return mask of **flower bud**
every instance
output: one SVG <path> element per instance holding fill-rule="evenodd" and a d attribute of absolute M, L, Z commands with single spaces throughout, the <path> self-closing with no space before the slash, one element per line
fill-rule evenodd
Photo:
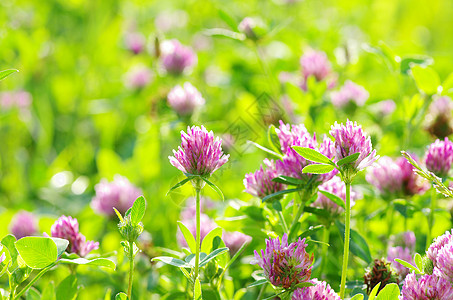
<path fill-rule="evenodd" d="M 433 262 L 428 256 L 424 256 L 423 259 L 422 264 L 423 268 L 423 272 L 426 274 L 431 275 L 433 274 L 434 267 L 434 263 Z"/>

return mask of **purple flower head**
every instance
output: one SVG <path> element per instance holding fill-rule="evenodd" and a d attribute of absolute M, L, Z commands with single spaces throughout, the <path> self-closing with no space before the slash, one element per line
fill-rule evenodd
<path fill-rule="evenodd" d="M 276 128 L 276 132 L 280 142 L 281 148 L 282 153 L 285 154 L 290 147 L 294 144 L 295 140 L 300 139 L 309 141 L 313 139 L 303 124 L 295 125 L 285 124 L 281 119 L 279 128 Z"/>
<path fill-rule="evenodd" d="M 314 76 L 317 81 L 321 81 L 331 74 L 331 66 L 326 54 L 321 51 L 317 51 L 311 50 L 303 54 L 303 55 L 300 59 L 300 63 L 302 70 L 303 78 L 304 80 L 302 85 L 302 89 L 306 91 L 307 89 L 307 80 L 309 76 Z"/>
<path fill-rule="evenodd" d="M 255 171 L 255 173 L 250 173 L 245 175 L 243 182 L 247 193 L 262 199 L 268 195 L 278 192 L 286 188 L 282 183 L 274 182 L 271 180 L 284 173 L 283 164 L 279 159 L 275 164 L 273 160 L 264 159 L 263 164 L 264 162 L 265 168 L 262 164 L 259 170 Z"/>
<path fill-rule="evenodd" d="M 173 150 L 174 156 L 169 156 L 170 163 L 183 172 L 195 175 L 210 176 L 215 171 L 228 161 L 229 155 L 224 155 L 221 144 L 223 143 L 218 137 L 214 139 L 214 135 L 212 131 L 208 132 L 204 126 L 193 126 L 187 128 L 187 133 L 181 130 L 181 136 L 182 142 L 177 151 Z"/>
<path fill-rule="evenodd" d="M 386 116 L 391 114 L 395 111 L 396 107 L 396 105 L 394 101 L 390 99 L 388 100 L 384 100 L 379 102 L 375 104 L 370 107 L 380 115 L 382 116 Z"/>
<path fill-rule="evenodd" d="M 288 245 L 288 239 L 287 234 L 284 234 L 280 243 L 280 238 L 270 239 L 270 238 L 266 240 L 266 249 L 261 251 L 261 256 L 255 249 L 254 254 L 255 257 L 251 264 L 257 264 L 262 268 L 267 279 L 276 287 L 282 287 L 286 289 L 294 287 L 297 283 L 305 282 L 310 279 L 313 260 L 313 254 L 311 257 L 306 251 L 307 244 L 305 244 L 305 239 L 300 239 L 296 242 L 292 243 Z"/>
<path fill-rule="evenodd" d="M 435 97 L 433 101 L 430 105 L 428 110 L 428 114 L 433 115 L 431 116 L 447 115 L 451 118 L 451 114 L 453 110 L 453 102 L 451 98 L 447 96 L 441 96 L 439 97 Z"/>
<path fill-rule="evenodd" d="M 438 251 L 436 261 L 436 265 L 434 268 L 434 274 L 447 280 L 451 283 L 453 284 L 453 241 L 450 241 L 449 243 L 445 245 Z"/>
<path fill-rule="evenodd" d="M 425 154 L 425 164 L 427 169 L 432 172 L 436 175 L 443 178 L 447 176 L 451 168 L 453 161 L 453 144 L 447 137 L 443 140 L 437 140 L 429 146 Z"/>
<path fill-rule="evenodd" d="M 205 236 L 214 228 L 218 227 L 214 221 L 207 215 L 201 212 L 200 217 L 200 242 L 202 242 Z M 184 224 L 194 237 L 196 240 L 196 220 L 195 211 L 193 211 L 192 217 L 187 219 L 183 219 L 180 221 Z M 177 239 L 179 244 L 184 247 L 188 246 L 186 241 L 181 231 L 178 229 L 177 235 Z M 187 211 L 186 214 L 187 216 Z"/>
<path fill-rule="evenodd" d="M 415 236 L 414 232 L 410 231 L 406 231 L 395 235 L 390 236 L 390 246 L 395 247 L 400 246 L 404 248 L 408 248 L 411 252 L 415 252 L 416 237 Z"/>
<path fill-rule="evenodd" d="M 443 139 L 453 133 L 453 118 L 452 114 L 453 108 L 453 102 L 451 98 L 447 96 L 442 96 L 438 97 L 435 97 L 428 110 L 428 112 L 425 118 L 425 128 L 434 136 L 440 139 Z"/>
<path fill-rule="evenodd" d="M 148 67 L 142 65 L 138 65 L 133 67 L 126 73 L 125 78 L 125 86 L 131 89 L 139 89 L 144 87 L 148 85 L 151 81 L 153 77 L 152 72 Z"/>
<path fill-rule="evenodd" d="M 184 71 L 188 70 L 195 65 L 197 61 L 197 57 L 193 50 L 188 47 L 183 46 L 178 40 L 174 39 L 172 40 L 167 40 L 162 42 L 161 47 L 161 59 L 162 65 L 166 72 L 171 74 L 178 75 L 182 74 Z"/>
<path fill-rule="evenodd" d="M 12 234 L 17 238 L 15 239 L 20 239 L 27 236 L 31 236 L 35 235 L 38 231 L 38 223 L 35 216 L 31 213 L 26 211 L 19 211 L 13 218 L 10 224 L 10 230 Z"/>
<path fill-rule="evenodd" d="M 325 191 L 335 195 L 339 197 L 345 202 L 346 196 L 346 190 L 344 182 L 337 176 L 334 176 L 333 178 L 319 186 L 319 190 Z M 326 209 L 333 217 L 337 216 L 345 210 L 339 206 L 324 195 L 319 191 L 316 201 L 311 204 L 312 207 L 318 207 L 316 208 Z M 351 204 L 350 202 L 351 208 L 355 203 L 356 193 L 351 190 Z"/>
<path fill-rule="evenodd" d="M 332 289 L 328 283 L 324 281 L 320 281 L 317 279 L 313 279 L 308 281 L 316 285 L 312 286 L 306 287 L 296 289 L 292 296 L 292 300 L 341 300 L 340 296 Z"/>
<path fill-rule="evenodd" d="M 453 287 L 448 281 L 443 278 L 433 275 L 422 275 L 418 280 L 416 274 L 411 272 L 406 278 L 403 285 L 401 293 L 400 300 L 440 300 L 453 299 Z"/>
<path fill-rule="evenodd" d="M 370 137 L 366 135 L 361 126 L 354 122 L 347 120 L 346 125 L 335 123 L 331 128 L 330 133 L 335 140 L 336 159 L 339 160 L 356 153 L 361 153 L 353 166 L 355 171 L 359 171 L 371 165 L 377 160 L 378 156 L 376 156 L 376 150 L 373 150 Z"/>
<path fill-rule="evenodd" d="M 369 167 L 366 177 L 366 180 L 377 188 L 382 195 L 393 195 L 397 194 L 402 191 L 403 183 L 402 170 L 399 165 L 395 162 L 389 157 L 381 157 L 378 162 Z"/>
<path fill-rule="evenodd" d="M 361 86 L 351 81 L 347 80 L 342 88 L 338 91 L 331 93 L 331 100 L 334 106 L 341 108 L 347 105 L 348 103 L 353 102 L 358 106 L 363 106 L 368 98 L 369 98 L 369 94 L 367 90 L 366 90 Z"/>
<path fill-rule="evenodd" d="M 73 218 L 69 215 L 68 217 L 63 215 L 52 225 L 51 230 L 51 236 L 68 240 L 69 242 L 68 248 L 71 253 L 75 253 L 82 257 L 86 256 L 90 251 L 95 250 L 99 248 L 99 242 L 87 241 L 84 235 L 79 232 L 79 225 L 77 219 Z"/>
<path fill-rule="evenodd" d="M 430 188 L 429 182 L 423 179 L 419 176 L 413 171 L 414 167 L 403 157 L 401 157 L 396 160 L 396 162 L 399 166 L 401 170 L 402 175 L 401 175 L 403 187 L 403 195 L 412 196 L 418 194 L 422 194 Z M 415 155 L 411 155 L 414 160 L 419 161 Z"/>
<path fill-rule="evenodd" d="M 450 231 L 446 231 L 446 233 L 436 238 L 430 246 L 426 252 L 426 253 L 428 257 L 433 263 L 434 267 L 438 266 L 437 265 L 437 261 L 438 255 L 440 251 L 444 246 L 453 242 L 453 237 L 452 232 L 453 234 L 453 228 L 450 233 Z"/>
<path fill-rule="evenodd" d="M 204 105 L 205 101 L 201 94 L 193 85 L 187 82 L 182 86 L 178 85 L 171 90 L 167 96 L 168 103 L 180 116 L 191 115 L 195 109 Z"/>
<path fill-rule="evenodd" d="M 236 231 L 234 232 L 224 232 L 223 235 L 223 240 L 225 244 L 229 249 L 230 254 L 233 255 L 237 252 L 244 243 L 249 243 L 252 239 L 251 237 L 240 232 Z"/>
<path fill-rule="evenodd" d="M 125 44 L 126 48 L 135 54 L 139 54 L 140 53 L 144 50 L 146 42 L 146 39 L 143 34 L 136 32 L 128 32 L 125 37 Z"/>
<path fill-rule="evenodd" d="M 123 214 L 132 206 L 134 202 L 142 193 L 140 189 L 131 184 L 127 178 L 116 174 L 112 182 L 108 182 L 107 179 L 102 179 L 95 187 L 96 193 L 91 202 L 91 206 L 97 213 L 109 216 L 113 216 L 115 214 L 113 208 L 114 207 Z"/>
<path fill-rule="evenodd" d="M 387 260 L 392 263 L 393 266 L 396 270 L 400 276 L 400 279 L 404 279 L 407 275 L 409 273 L 409 269 L 396 261 L 395 260 L 396 258 L 404 260 L 412 264 L 414 264 L 412 257 L 413 251 L 412 251 L 408 248 L 400 246 L 395 246 L 397 247 L 389 247 L 387 255 Z"/>

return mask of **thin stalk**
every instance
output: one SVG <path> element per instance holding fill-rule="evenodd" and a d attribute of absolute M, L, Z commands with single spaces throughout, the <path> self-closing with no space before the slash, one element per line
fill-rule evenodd
<path fill-rule="evenodd" d="M 57 262 L 55 262 L 43 269 L 26 285 L 20 292 L 15 295 L 13 299 L 20 299 L 20 298 L 35 282 L 46 273 L 46 272 L 57 264 Z"/>
<path fill-rule="evenodd" d="M 340 296 L 342 300 L 344 299 L 345 293 L 345 287 L 347 270 L 349 253 L 350 230 L 350 193 L 351 183 L 349 180 L 345 182 L 346 188 L 346 202 L 345 225 L 345 229 L 344 250 L 343 263 L 341 279 Z"/>
<path fill-rule="evenodd" d="M 261 288 L 258 295 L 257 300 L 260 300 L 263 295 L 265 290 L 267 286 L 267 283 L 264 283 Z"/>
<path fill-rule="evenodd" d="M 434 211 L 436 207 L 436 203 L 437 195 L 436 188 L 435 190 L 434 185 L 431 190 L 431 205 L 430 212 L 428 218 L 428 230 L 426 243 L 426 247 L 427 249 L 430 245 L 432 241 L 432 231 L 434 224 Z"/>
<path fill-rule="evenodd" d="M 324 229 L 323 233 L 322 240 L 325 244 L 322 244 L 322 258 L 318 276 L 321 278 L 322 278 L 323 271 L 325 268 L 327 257 L 328 251 L 328 247 L 330 236 L 330 226 L 326 226 Z"/>
<path fill-rule="evenodd" d="M 284 233 L 289 233 L 287 224 L 284 217 L 282 212 L 280 211 L 278 211 L 278 215 L 280 220 L 280 222 L 282 226 Z"/>
<path fill-rule="evenodd" d="M 200 245 L 200 238 L 201 232 L 200 234 L 201 229 L 200 222 L 200 194 L 201 190 L 197 188 L 196 191 L 196 246 L 195 251 L 196 249 L 195 258 L 195 269 L 194 284 L 199 275 L 199 265 Z"/>
<path fill-rule="evenodd" d="M 292 222 L 291 226 L 289 230 L 290 237 L 294 230 L 296 225 L 301 217 L 304 211 L 305 204 L 307 199 L 306 198 L 306 193 L 305 191 L 300 194 L 298 192 L 301 202 L 299 208 Z M 295 201 L 294 204 L 295 205 L 296 205 Z"/>
<path fill-rule="evenodd" d="M 129 242 L 129 265 L 130 263 L 129 278 L 128 291 L 127 296 L 128 294 L 128 299 L 132 299 L 131 297 L 132 287 L 134 268 L 134 243 L 130 241 Z"/>
<path fill-rule="evenodd" d="M 387 249 L 389 245 L 389 237 L 391 236 L 393 227 L 394 212 L 393 207 L 391 202 L 389 202 L 388 207 L 387 213 L 388 225 L 388 231 L 387 238 L 388 236 L 387 243 Z"/>

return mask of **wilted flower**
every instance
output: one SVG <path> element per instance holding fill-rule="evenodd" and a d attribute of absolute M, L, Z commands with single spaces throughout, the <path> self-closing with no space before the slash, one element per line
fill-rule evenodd
<path fill-rule="evenodd" d="M 339 177 L 335 176 L 333 178 L 325 182 L 319 186 L 319 190 L 328 192 L 337 196 L 341 198 L 345 203 L 346 195 L 346 188 L 344 183 Z M 335 203 L 319 191 L 316 201 L 311 204 L 311 206 L 327 210 L 332 217 L 338 216 L 340 214 L 345 210 Z M 350 202 L 351 208 L 355 203 L 356 193 L 351 190 L 351 204 Z"/>
<path fill-rule="evenodd" d="M 452 243 L 453 243 L 453 230 L 450 231 L 446 231 L 446 233 L 436 238 L 430 246 L 426 252 L 428 258 L 432 260 L 434 266 L 437 266 L 437 259 L 439 251 L 446 245 Z"/>
<path fill-rule="evenodd" d="M 285 189 L 285 185 L 281 183 L 271 181 L 280 175 L 282 175 L 284 171 L 282 162 L 279 160 L 275 162 L 272 160 L 264 159 L 263 164 L 264 162 L 265 168 L 262 164 L 259 170 L 255 171 L 255 173 L 250 173 L 245 175 L 243 182 L 247 193 L 262 199 L 267 196 Z"/>
<path fill-rule="evenodd" d="M 438 97 L 435 97 L 433 101 L 430 105 L 427 114 L 425 118 L 425 127 L 431 134 L 440 139 L 443 139 L 453 133 L 453 102 L 451 98 L 447 96 L 442 96 Z"/>
<path fill-rule="evenodd" d="M 128 32 L 125 37 L 125 44 L 126 48 L 135 54 L 139 54 L 140 53 L 144 50 L 146 43 L 146 39 L 143 34 L 136 32 Z"/>
<path fill-rule="evenodd" d="M 353 165 L 353 171 L 359 171 L 369 166 L 377 160 L 376 150 L 373 150 L 370 137 L 363 131 L 361 125 L 356 125 L 358 123 L 347 120 L 346 125 L 336 123 L 331 128 L 330 133 L 335 139 L 336 160 L 340 160 L 353 154 L 360 153 L 358 158 Z"/>
<path fill-rule="evenodd" d="M 437 140 L 429 146 L 428 150 L 425 154 L 425 164 L 428 170 L 432 172 L 436 175 L 443 178 L 447 176 L 451 168 L 453 161 L 453 144 L 447 137 L 443 140 Z"/>
<path fill-rule="evenodd" d="M 243 233 L 236 231 L 234 232 L 224 232 L 223 235 L 223 240 L 225 244 L 229 249 L 230 254 L 233 255 L 237 252 L 244 243 L 249 243 L 252 239 L 251 237 Z"/>
<path fill-rule="evenodd" d="M 125 83 L 126 87 L 133 89 L 138 89 L 142 88 L 146 86 L 151 82 L 152 78 L 153 77 L 152 72 L 148 67 L 142 65 L 138 65 L 133 67 L 126 73 L 125 78 Z"/>
<path fill-rule="evenodd" d="M 313 279 L 308 282 L 315 284 L 314 286 L 304 287 L 296 289 L 292 296 L 292 300 L 341 300 L 340 296 L 332 289 L 328 283 L 324 281 L 320 281 L 317 279 Z"/>
<path fill-rule="evenodd" d="M 90 251 L 95 250 L 99 248 L 99 242 L 87 241 L 84 235 L 79 232 L 79 225 L 77 219 L 73 218 L 69 215 L 68 217 L 63 215 L 52 225 L 51 230 L 51 236 L 68 240 L 69 242 L 68 248 L 70 253 L 75 253 L 82 257 L 86 256 Z"/>
<path fill-rule="evenodd" d="M 27 111 L 29 108 L 32 102 L 32 98 L 31 94 L 25 91 L 7 91 L 9 92 L 4 92 L 0 93 L 0 107 L 4 110 L 8 110 L 13 108 L 17 108 L 21 111 Z"/>
<path fill-rule="evenodd" d="M 369 94 L 367 90 L 366 90 L 361 86 L 349 80 L 347 80 L 344 85 L 340 90 L 331 93 L 331 100 L 334 106 L 340 108 L 344 107 L 351 102 L 358 106 L 363 106 L 368 98 L 369 98 Z"/>
<path fill-rule="evenodd" d="M 174 156 L 169 156 L 170 163 L 183 172 L 195 175 L 210 176 L 215 171 L 228 161 L 229 155 L 224 155 L 221 146 L 222 142 L 218 137 L 214 140 L 214 135 L 212 131 L 208 132 L 204 126 L 193 126 L 187 128 L 187 133 L 181 130 L 181 136 L 182 142 L 177 151 L 173 150 Z"/>
<path fill-rule="evenodd" d="M 197 57 L 195 53 L 189 47 L 183 46 L 178 40 L 175 39 L 171 40 L 167 40 L 162 42 L 161 47 L 161 60 L 163 68 L 170 74 L 178 75 L 182 73 L 195 65 L 197 61 Z"/>
<path fill-rule="evenodd" d="M 38 226 L 36 218 L 32 213 L 25 211 L 19 211 L 13 218 L 10 224 L 10 230 L 12 234 L 17 238 L 15 239 L 20 239 L 27 236 L 31 236 L 35 235 L 38 231 Z"/>
<path fill-rule="evenodd" d="M 387 284 L 394 283 L 399 283 L 398 275 L 391 265 L 392 264 L 383 258 L 381 259 L 375 259 L 371 266 L 366 270 L 364 277 L 364 281 L 367 287 L 367 293 L 369 294 L 376 285 L 380 283 L 379 291 L 383 289 Z"/>
<path fill-rule="evenodd" d="M 417 275 L 414 273 L 410 273 L 406 278 L 399 297 L 400 300 L 438 300 L 453 299 L 453 287 L 448 281 L 443 278 L 433 275 L 422 275 L 417 281 Z"/>
<path fill-rule="evenodd" d="M 132 184 L 127 178 L 116 174 L 112 182 L 108 182 L 107 179 L 102 179 L 95 187 L 96 193 L 91 202 L 91 206 L 97 213 L 112 216 L 115 214 L 113 208 L 114 207 L 123 214 L 132 206 L 134 202 L 143 192 Z"/>
<path fill-rule="evenodd" d="M 327 78 L 332 72 L 330 63 L 325 53 L 321 51 L 310 50 L 302 55 L 300 59 L 300 63 L 302 70 L 303 78 L 302 89 L 307 92 L 307 83 L 308 77 L 313 76 L 315 77 L 317 81 L 321 81 Z"/>
<path fill-rule="evenodd" d="M 205 101 L 201 94 L 193 85 L 188 82 L 186 82 L 183 87 L 179 85 L 173 88 L 169 93 L 167 97 L 168 103 L 180 116 L 190 115 L 193 113 L 195 109 L 204 105 Z"/>
<path fill-rule="evenodd" d="M 445 279 L 449 281 L 453 284 L 453 241 L 450 241 L 449 243 L 445 245 L 438 251 L 436 259 L 436 265 L 434 268 L 434 274 Z"/>
<path fill-rule="evenodd" d="M 287 234 L 284 234 L 280 243 L 280 238 L 270 239 L 266 239 L 266 249 L 261 251 L 261 256 L 255 249 L 254 254 L 255 258 L 252 262 L 252 264 L 258 264 L 264 271 L 266 277 L 274 286 L 289 289 L 302 282 L 306 282 L 310 279 L 313 260 L 313 254 L 311 257 L 306 251 L 307 244 L 305 244 L 305 239 L 300 239 L 296 242 L 292 243 L 288 245 L 288 238 Z"/>

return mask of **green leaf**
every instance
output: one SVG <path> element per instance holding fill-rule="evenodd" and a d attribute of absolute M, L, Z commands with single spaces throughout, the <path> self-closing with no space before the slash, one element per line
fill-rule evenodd
<path fill-rule="evenodd" d="M 57 287 L 56 290 L 56 298 L 59 300 L 72 300 L 76 298 L 78 293 L 79 288 L 77 285 L 77 277 L 73 274 L 71 274 L 62 281 L 60 283 Z"/>
<path fill-rule="evenodd" d="M 292 193 L 302 190 L 304 188 L 296 188 L 294 189 L 288 189 L 281 191 L 268 195 L 262 199 L 262 203 L 263 202 L 269 201 L 268 200 L 276 197 L 281 196 L 285 194 Z"/>
<path fill-rule="evenodd" d="M 379 288 L 381 284 L 381 282 L 377 282 L 379 283 L 374 287 L 369 296 L 368 300 L 374 300 L 378 292 Z"/>
<path fill-rule="evenodd" d="M 332 162 L 329 158 L 317 151 L 313 149 L 306 147 L 296 146 L 292 146 L 293 149 L 300 155 L 304 158 L 311 161 L 324 164 L 332 164 Z"/>
<path fill-rule="evenodd" d="M 410 69 L 412 65 L 420 65 L 425 66 L 430 65 L 433 63 L 433 59 L 431 57 L 427 56 L 411 56 L 413 57 L 408 57 L 402 58 L 400 66 L 400 70 L 402 74 L 408 74 Z"/>
<path fill-rule="evenodd" d="M 1 244 L 5 246 L 7 248 L 10 255 L 12 264 L 11 265 L 8 269 L 11 271 L 17 267 L 17 258 L 19 254 L 15 246 L 16 238 L 12 235 L 10 234 L 6 236 L 1 240 Z"/>
<path fill-rule="evenodd" d="M 299 236 L 302 239 L 306 237 L 310 236 L 316 232 L 324 228 L 326 226 L 322 225 L 318 225 L 314 226 L 311 226 Z"/>
<path fill-rule="evenodd" d="M 220 18 L 229 26 L 231 30 L 236 31 L 238 30 L 238 24 L 234 18 L 223 10 L 219 10 L 218 13 Z"/>
<path fill-rule="evenodd" d="M 58 251 L 57 246 L 54 241 L 50 238 L 44 237 L 25 237 L 15 242 L 16 249 L 17 249 L 20 255 L 25 262 L 30 268 L 39 269 L 45 268 L 56 261 L 58 257 Z"/>
<path fill-rule="evenodd" d="M 127 294 L 126 294 L 122 292 L 121 292 L 117 294 L 116 293 L 115 300 L 128 300 Z"/>
<path fill-rule="evenodd" d="M 390 283 L 392 284 L 387 284 L 379 293 L 376 299 L 379 300 L 398 300 L 399 294 L 400 296 L 400 291 L 398 285 L 394 283 Z"/>
<path fill-rule="evenodd" d="M 270 154 L 275 157 L 281 159 L 282 157 L 282 155 L 263 146 L 257 143 L 251 141 L 247 141 L 248 144 L 252 144 L 253 145 L 259 149 L 264 151 L 269 154 Z"/>
<path fill-rule="evenodd" d="M 177 183 L 172 187 L 169 190 L 166 194 L 166 196 L 174 190 L 182 186 L 188 182 L 196 176 L 191 176 L 189 177 L 188 177 Z"/>
<path fill-rule="evenodd" d="M 320 190 L 318 191 L 325 196 L 330 200 L 336 204 L 344 209 L 345 209 L 345 205 L 344 200 L 339 197 L 338 196 L 326 191 Z"/>
<path fill-rule="evenodd" d="M 352 154 L 342 159 L 337 162 L 337 166 L 339 167 L 345 164 L 351 163 L 356 161 L 360 155 L 360 152 L 358 152 L 353 154 Z"/>
<path fill-rule="evenodd" d="M 217 193 L 220 197 L 223 202 L 224 200 L 224 196 L 221 190 L 213 183 L 206 178 L 205 177 L 201 177 L 201 179 L 207 183 L 213 190 L 217 192 Z"/>
<path fill-rule="evenodd" d="M 39 291 L 32 287 L 27 291 L 25 300 L 41 300 L 41 296 L 39 292 Z"/>
<path fill-rule="evenodd" d="M 8 76 L 12 74 L 12 73 L 19 72 L 18 70 L 14 69 L 10 69 L 6 70 L 0 71 L 0 81 L 4 79 Z"/>
<path fill-rule="evenodd" d="M 418 253 L 417 252 L 414 256 L 414 261 L 417 267 L 420 271 L 423 270 L 423 266 L 422 259 L 421 255 Z"/>
<path fill-rule="evenodd" d="M 268 131 L 268 141 L 274 150 L 276 152 L 281 154 L 281 148 L 280 141 L 276 132 L 276 128 L 274 125 L 270 125 Z"/>
<path fill-rule="evenodd" d="M 312 213 L 313 214 L 318 215 L 327 219 L 331 217 L 331 214 L 325 209 L 318 208 L 309 206 L 305 206 L 304 208 L 304 212 Z"/>
<path fill-rule="evenodd" d="M 425 94 L 430 95 L 436 94 L 439 86 L 440 86 L 440 79 L 438 74 L 432 68 L 428 67 L 423 67 L 419 65 L 415 65 L 411 67 L 411 73 L 419 90 L 423 91 Z"/>
<path fill-rule="evenodd" d="M 114 207 L 113 208 L 113 209 L 116 214 L 121 222 L 124 222 L 124 220 L 120 212 Z"/>
<path fill-rule="evenodd" d="M 316 285 L 310 282 L 301 282 L 303 283 L 299 283 L 295 285 L 295 288 L 300 288 L 314 286 Z"/>
<path fill-rule="evenodd" d="M 333 165 L 321 164 L 312 164 L 303 168 L 302 172 L 304 173 L 319 174 L 323 174 L 331 172 L 334 168 L 334 166 Z"/>
<path fill-rule="evenodd" d="M 222 229 L 219 227 L 213 229 L 203 238 L 201 246 L 201 252 L 208 253 L 212 250 L 213 245 L 213 241 L 216 236 L 217 236 L 221 238 L 222 234 Z"/>
<path fill-rule="evenodd" d="M 47 282 L 44 288 L 43 288 L 41 300 L 55 300 L 55 286 L 53 281 L 49 281 L 51 282 Z M 110 300 L 110 298 L 108 299 Z"/>
<path fill-rule="evenodd" d="M 211 28 L 209 29 L 203 30 L 203 34 L 207 35 L 208 36 L 219 37 L 223 37 L 235 40 L 244 41 L 246 38 L 245 34 L 222 28 Z"/>
<path fill-rule="evenodd" d="M 160 261 L 166 264 L 172 265 L 173 266 L 180 267 L 191 268 L 191 266 L 185 262 L 179 259 L 171 257 L 163 256 L 159 256 L 161 257 L 156 257 L 151 260 L 154 261 Z"/>
<path fill-rule="evenodd" d="M 131 211 L 131 222 L 133 225 L 137 225 L 143 218 L 145 214 L 146 206 L 146 202 L 144 197 L 143 196 L 139 196 L 134 202 Z"/>
<path fill-rule="evenodd" d="M 59 257 L 64 253 L 67 248 L 69 244 L 69 241 L 65 239 L 51 237 L 51 238 L 56 245 L 57 247 L 57 256 Z"/>
<path fill-rule="evenodd" d="M 350 300 L 362 300 L 364 299 L 364 295 L 362 294 L 357 294 L 353 296 Z"/>
<path fill-rule="evenodd" d="M 97 258 L 88 260 L 88 259 L 83 258 L 79 257 L 80 258 L 71 259 L 61 258 L 57 263 L 66 264 L 89 265 L 92 266 L 100 266 L 109 268 L 113 269 L 117 268 L 114 262 L 108 259 L 104 258 Z"/>
<path fill-rule="evenodd" d="M 395 261 L 408 268 L 412 271 L 413 271 L 417 274 L 422 274 L 422 273 L 418 268 L 414 266 L 410 263 L 401 259 L 396 258 Z"/>
<path fill-rule="evenodd" d="M 223 247 L 215 250 L 209 254 L 201 261 L 199 266 L 202 267 L 208 263 L 211 260 L 217 256 L 229 250 L 227 247 Z"/>
<path fill-rule="evenodd" d="M 306 184 L 306 181 L 298 178 L 281 175 L 277 177 L 272 179 L 273 182 L 277 182 L 282 183 L 288 185 L 293 185 L 297 186 Z"/>
<path fill-rule="evenodd" d="M 182 233 L 188 245 L 188 246 L 192 253 L 195 253 L 196 251 L 196 242 L 194 237 L 190 231 L 182 222 L 178 221 L 177 222 L 178 226 Z"/>
<path fill-rule="evenodd" d="M 442 84 L 443 89 L 443 93 L 447 93 L 451 92 L 452 91 L 449 91 L 453 89 L 453 72 L 448 75 L 448 76 L 444 81 Z"/>
<path fill-rule="evenodd" d="M 202 300 L 202 293 L 201 284 L 199 278 L 197 278 L 195 282 L 194 289 L 194 300 Z"/>
<path fill-rule="evenodd" d="M 350 237 L 351 237 L 350 244 L 350 251 L 355 255 L 360 258 L 367 263 L 370 264 L 372 260 L 370 252 L 368 245 L 365 240 L 359 233 L 352 229 L 351 228 Z M 335 223 L 340 232 L 343 242 L 344 242 L 345 227 L 344 224 L 336 220 Z"/>
<path fill-rule="evenodd" d="M 261 285 L 266 283 L 269 281 L 266 279 L 262 279 L 258 280 L 246 287 L 249 288 Z"/>

